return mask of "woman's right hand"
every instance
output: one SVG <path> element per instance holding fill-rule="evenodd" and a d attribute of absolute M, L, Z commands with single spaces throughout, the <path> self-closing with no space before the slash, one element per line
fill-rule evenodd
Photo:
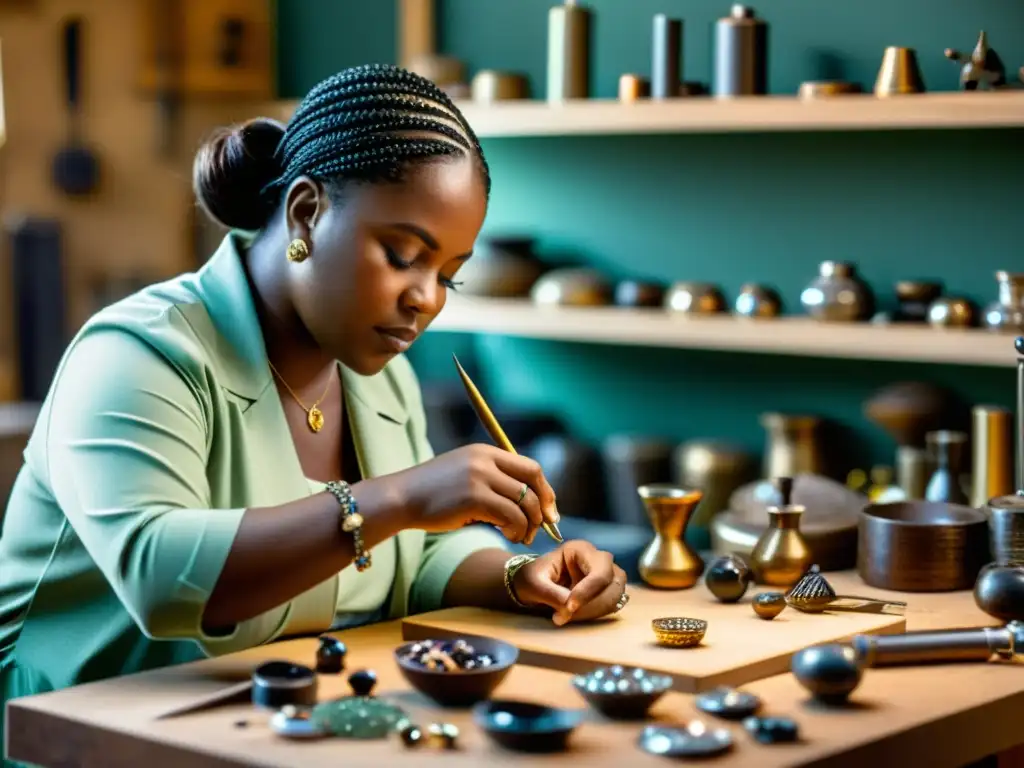
<path fill-rule="evenodd" d="M 491 523 L 510 541 L 531 544 L 542 522 L 557 522 L 555 495 L 539 464 L 533 459 L 504 451 L 492 445 L 473 444 L 440 455 L 422 464 L 381 479 L 395 484 L 396 501 L 404 507 L 406 526 L 436 533 L 454 530 L 475 522 Z M 518 503 L 525 485 L 526 493 Z"/>

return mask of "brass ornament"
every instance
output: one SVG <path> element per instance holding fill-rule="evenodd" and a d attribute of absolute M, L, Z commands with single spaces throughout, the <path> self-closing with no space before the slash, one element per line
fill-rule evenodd
<path fill-rule="evenodd" d="M 881 600 L 873 598 L 845 595 L 837 595 L 834 589 L 822 574 L 818 565 L 812 565 L 807 571 L 785 596 L 785 604 L 804 613 L 821 613 L 827 610 L 835 610 L 877 613 L 902 614 L 907 606 L 906 602 Z"/>
<path fill-rule="evenodd" d="M 315 404 L 307 411 L 307 421 L 308 425 L 313 432 L 316 433 L 320 432 L 324 425 L 324 417 L 322 412 Z"/>
<path fill-rule="evenodd" d="M 325 422 L 325 418 L 320 406 L 327 395 L 331 384 L 331 378 L 330 376 L 322 394 L 311 406 L 307 407 L 298 396 L 279 372 L 273 364 L 268 362 L 269 366 L 273 374 L 277 377 L 296 403 L 307 413 L 307 424 L 311 431 L 318 434 L 322 429 Z"/>
<path fill-rule="evenodd" d="M 667 617 L 652 620 L 652 629 L 660 645 L 679 648 L 687 648 L 699 646 L 704 638 L 708 625 L 707 621 L 692 618 L 678 617 Z"/>
<path fill-rule="evenodd" d="M 306 242 L 300 238 L 296 238 L 291 241 L 287 247 L 286 254 L 288 261 L 295 263 L 300 263 L 306 260 L 310 254 L 310 249 Z M 317 428 L 313 431 L 319 431 Z"/>

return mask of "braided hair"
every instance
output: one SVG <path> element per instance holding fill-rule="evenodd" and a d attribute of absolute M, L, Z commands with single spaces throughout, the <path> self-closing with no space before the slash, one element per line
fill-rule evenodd
<path fill-rule="evenodd" d="M 324 183 L 330 193 L 339 191 L 349 182 L 401 182 L 406 172 L 416 164 L 470 156 L 477 162 L 487 195 L 490 190 L 490 175 L 479 141 L 459 110 L 434 83 L 393 65 L 365 65 L 344 70 L 316 85 L 299 104 L 287 126 L 264 117 L 217 131 L 198 152 L 193 166 L 193 185 L 198 201 L 210 216 L 231 229 L 260 230 L 266 225 L 281 203 L 281 195 L 296 178 L 305 175 Z"/>

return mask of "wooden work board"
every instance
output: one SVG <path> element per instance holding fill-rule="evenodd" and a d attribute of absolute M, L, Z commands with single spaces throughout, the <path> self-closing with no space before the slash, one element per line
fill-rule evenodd
<path fill-rule="evenodd" d="M 519 648 L 519 663 L 573 673 L 585 673 L 596 666 L 616 664 L 638 667 L 671 675 L 677 692 L 696 693 L 720 686 L 738 686 L 789 671 L 791 656 L 809 645 L 848 640 L 856 634 L 889 634 L 905 632 L 905 618 L 897 615 L 844 612 L 806 614 L 787 608 L 771 622 L 756 617 L 750 604 L 753 588 L 739 604 L 721 604 L 701 585 L 690 590 L 666 592 L 642 588 L 630 588 L 631 601 L 620 614 L 596 622 L 556 627 L 547 619 L 469 608 L 452 608 L 403 619 L 402 630 L 405 640 L 459 637 L 481 637 L 499 639 Z M 709 625 L 703 644 L 693 648 L 668 648 L 657 645 L 651 626 L 652 619 L 671 616 L 705 619 Z"/>

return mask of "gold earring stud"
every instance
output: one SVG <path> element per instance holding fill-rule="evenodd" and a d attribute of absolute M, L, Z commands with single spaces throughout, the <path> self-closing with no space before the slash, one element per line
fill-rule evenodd
<path fill-rule="evenodd" d="M 302 238 L 296 238 L 289 243 L 286 253 L 287 258 L 290 262 L 297 263 L 304 261 L 308 257 L 310 252 L 307 244 Z"/>

